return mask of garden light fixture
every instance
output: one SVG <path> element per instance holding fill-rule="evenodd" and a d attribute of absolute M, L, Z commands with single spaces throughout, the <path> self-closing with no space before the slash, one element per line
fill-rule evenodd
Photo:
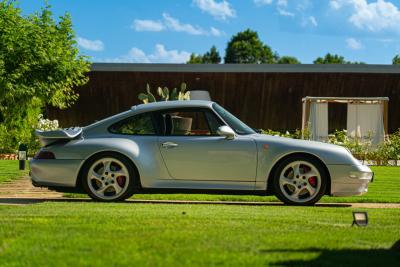
<path fill-rule="evenodd" d="M 367 212 L 363 211 L 353 211 L 353 221 L 352 226 L 356 225 L 359 226 L 367 226 L 368 224 L 368 216 Z"/>
<path fill-rule="evenodd" d="M 25 162 L 27 159 L 27 145 L 23 144 L 20 144 L 18 150 L 19 169 L 20 170 L 25 170 Z"/>

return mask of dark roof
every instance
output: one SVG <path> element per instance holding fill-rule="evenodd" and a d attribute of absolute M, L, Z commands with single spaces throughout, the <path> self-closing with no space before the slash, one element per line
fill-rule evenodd
<path fill-rule="evenodd" d="M 91 71 L 131 72 L 193 72 L 197 73 L 202 72 L 234 72 L 238 73 L 249 72 L 253 72 L 282 73 L 385 73 L 400 74 L 400 65 L 380 65 L 358 64 L 276 64 L 149 64 L 127 63 L 92 63 Z"/>

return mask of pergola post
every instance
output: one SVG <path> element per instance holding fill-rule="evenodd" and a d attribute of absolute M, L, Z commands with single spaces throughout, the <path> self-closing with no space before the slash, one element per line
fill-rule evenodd
<path fill-rule="evenodd" d="M 383 101 L 383 117 L 384 129 L 385 135 L 386 137 L 389 133 L 388 132 L 388 101 L 386 100 L 387 101 Z"/>

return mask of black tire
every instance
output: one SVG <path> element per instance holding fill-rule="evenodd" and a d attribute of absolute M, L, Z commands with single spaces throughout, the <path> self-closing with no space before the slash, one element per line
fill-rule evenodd
<path fill-rule="evenodd" d="M 306 156 L 296 155 L 287 158 L 280 162 L 275 171 L 273 178 L 273 183 L 272 183 L 275 194 L 277 198 L 283 202 L 288 205 L 313 205 L 320 200 L 323 195 L 325 194 L 329 177 L 327 172 L 320 161 L 312 157 Z M 314 196 L 308 200 L 303 202 L 297 202 L 292 200 L 285 196 L 285 195 L 281 188 L 280 183 L 280 176 L 286 167 L 296 161 L 302 161 L 312 165 L 317 169 L 320 175 L 320 186 Z"/>
<path fill-rule="evenodd" d="M 101 153 L 94 156 L 87 160 L 82 168 L 81 177 L 80 176 L 82 186 L 86 193 L 93 199 L 97 201 L 107 202 L 111 202 L 122 201 L 130 197 L 134 194 L 135 188 L 135 179 L 138 179 L 138 175 L 136 170 L 132 162 L 124 156 L 120 154 L 111 152 L 107 152 L 105 153 Z M 91 167 L 94 163 L 103 158 L 113 158 L 119 161 L 124 164 L 129 174 L 128 184 L 124 192 L 119 196 L 115 198 L 111 199 L 105 199 L 98 196 L 92 192 L 89 186 L 87 176 L 88 178 L 89 171 Z"/>

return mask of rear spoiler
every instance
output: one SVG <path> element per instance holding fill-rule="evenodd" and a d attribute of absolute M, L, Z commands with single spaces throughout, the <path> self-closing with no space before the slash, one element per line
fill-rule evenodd
<path fill-rule="evenodd" d="M 82 134 L 82 128 L 80 127 L 74 127 L 72 128 L 61 129 L 59 130 L 47 131 L 35 130 L 35 133 L 38 137 L 42 146 L 47 146 L 56 142 L 61 141 L 66 141 L 74 139 L 78 137 Z"/>

